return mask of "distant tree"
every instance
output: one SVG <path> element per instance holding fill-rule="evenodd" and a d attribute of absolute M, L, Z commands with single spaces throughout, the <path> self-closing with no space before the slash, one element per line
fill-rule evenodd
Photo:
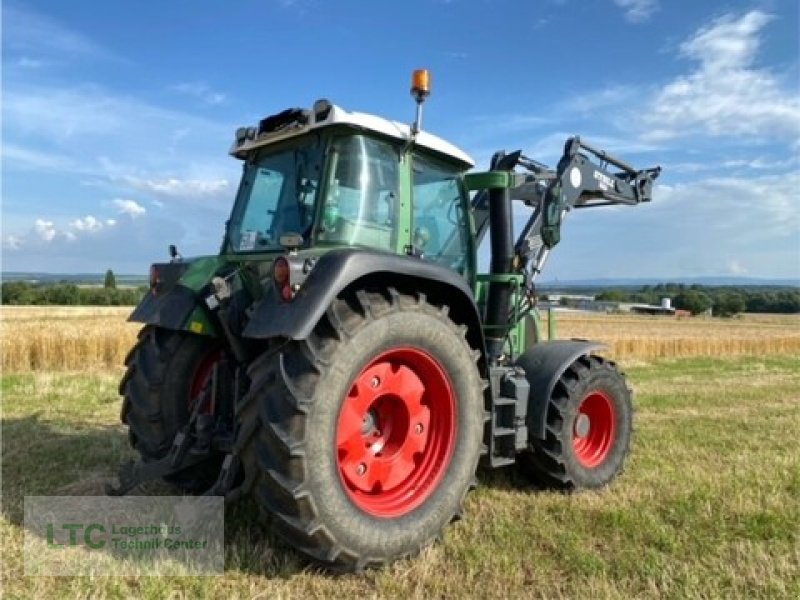
<path fill-rule="evenodd" d="M 724 292 L 717 297 L 713 309 L 715 315 L 725 317 L 730 317 L 745 311 L 746 307 L 745 297 L 741 294 L 736 292 Z"/>
<path fill-rule="evenodd" d="M 712 307 L 713 302 L 708 295 L 696 289 L 689 289 L 678 294 L 674 299 L 674 304 L 676 308 L 689 311 L 694 315 L 700 314 L 705 312 Z"/>
<path fill-rule="evenodd" d="M 599 301 L 620 302 L 625 301 L 626 295 L 623 291 L 614 289 L 601 292 L 600 294 L 596 295 L 595 299 Z"/>
<path fill-rule="evenodd" d="M 109 289 L 116 289 L 116 280 L 113 272 L 110 268 L 106 271 L 104 283 L 104 288 Z"/>
<path fill-rule="evenodd" d="M 35 295 L 34 288 L 30 283 L 23 281 L 2 282 L 2 303 L 8 305 L 26 305 L 33 304 Z"/>
<path fill-rule="evenodd" d="M 81 303 L 79 288 L 74 284 L 64 284 L 50 287 L 48 290 L 47 301 L 48 304 L 61 305 L 77 305 Z"/>

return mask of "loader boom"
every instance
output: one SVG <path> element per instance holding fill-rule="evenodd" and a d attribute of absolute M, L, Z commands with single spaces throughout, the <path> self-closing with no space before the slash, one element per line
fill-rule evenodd
<path fill-rule="evenodd" d="M 514 247 L 514 265 L 517 271 L 527 270 L 529 286 L 543 268 L 550 251 L 560 240 L 560 230 L 564 215 L 572 209 L 617 205 L 634 205 L 651 200 L 653 181 L 660 175 L 660 167 L 637 170 L 606 152 L 595 148 L 577 137 L 570 137 L 565 144 L 564 151 L 555 170 L 518 152 L 507 154 L 501 151 L 495 154 L 491 162 L 491 172 L 508 172 L 507 184 L 512 198 L 534 208 Z M 477 243 L 481 241 L 489 228 L 489 190 L 483 190 L 474 197 L 473 204 Z M 469 174 L 466 183 L 471 188 L 471 180 L 477 182 L 482 174 Z M 514 172 L 515 167 L 522 167 L 526 172 Z M 590 160 L 591 155 L 597 162 Z"/>

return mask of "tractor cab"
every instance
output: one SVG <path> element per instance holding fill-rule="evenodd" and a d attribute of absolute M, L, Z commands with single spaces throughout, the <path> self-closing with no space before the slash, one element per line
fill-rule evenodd
<path fill-rule="evenodd" d="M 463 185 L 463 173 L 474 165 L 470 157 L 458 148 L 427 132 L 412 133 L 413 127 L 371 115 L 351 113 L 320 99 L 311 110 L 292 109 L 263 119 L 257 127 L 239 128 L 230 154 L 244 161 L 243 174 L 226 233 L 223 253 L 241 255 L 282 252 L 280 237 L 292 233 L 302 237 L 302 248 L 337 247 L 360 247 L 396 254 L 412 255 L 437 262 L 464 274 L 473 272 L 468 196 Z"/>

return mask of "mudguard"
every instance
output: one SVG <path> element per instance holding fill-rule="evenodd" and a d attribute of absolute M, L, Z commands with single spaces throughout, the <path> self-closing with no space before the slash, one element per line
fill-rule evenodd
<path fill-rule="evenodd" d="M 546 423 L 548 401 L 558 380 L 567 368 L 578 358 L 606 346 L 602 343 L 579 340 L 556 340 L 536 344 L 526 351 L 516 362 L 525 372 L 530 388 L 527 417 L 528 436 L 544 440 Z"/>
<path fill-rule="evenodd" d="M 288 302 L 282 300 L 273 286 L 269 286 L 244 331 L 243 337 L 256 339 L 283 337 L 297 340 L 307 338 L 334 299 L 348 286 L 360 281 L 366 285 L 381 285 L 415 289 L 425 292 L 431 301 L 443 300 L 449 307 L 451 316 L 468 327 L 468 338 L 473 347 L 484 349 L 480 315 L 467 281 L 459 274 L 445 267 L 414 257 L 350 248 L 344 248 L 329 251 L 320 257 L 293 299 Z"/>
<path fill-rule="evenodd" d="M 224 258 L 216 256 L 190 258 L 185 261 L 169 263 L 157 263 L 152 266 L 158 270 L 159 276 L 158 283 L 143 298 L 129 317 L 129 321 L 147 324 L 173 330 L 185 330 L 204 335 L 217 335 L 216 329 L 208 315 L 199 292 L 205 287 L 219 268 L 225 264 Z"/>
<path fill-rule="evenodd" d="M 129 317 L 128 321 L 139 322 L 176 330 L 183 328 L 189 316 L 198 304 L 198 300 L 194 291 L 181 285 L 177 285 L 168 291 L 157 295 L 149 291 Z"/>

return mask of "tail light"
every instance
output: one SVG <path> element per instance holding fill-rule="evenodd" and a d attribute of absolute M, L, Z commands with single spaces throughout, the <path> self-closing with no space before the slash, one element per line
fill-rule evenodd
<path fill-rule="evenodd" d="M 150 269 L 149 278 L 149 284 L 152 292 L 156 295 L 156 286 L 160 283 L 161 279 L 160 272 L 156 265 L 151 265 Z"/>
<path fill-rule="evenodd" d="M 294 296 L 294 292 L 291 283 L 291 268 L 288 259 L 282 256 L 276 259 L 273 264 L 273 279 L 282 299 L 287 302 L 292 300 Z"/>

